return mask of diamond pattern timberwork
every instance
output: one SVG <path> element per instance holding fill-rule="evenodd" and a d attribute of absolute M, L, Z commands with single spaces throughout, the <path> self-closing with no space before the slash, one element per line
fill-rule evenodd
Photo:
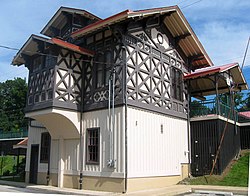
<path fill-rule="evenodd" d="M 81 100 L 81 96 L 82 70 L 83 57 L 80 55 L 66 50 L 62 50 L 58 58 L 58 62 L 55 70 L 56 72 L 55 96 L 55 100 L 69 104 L 75 104 L 80 105 Z"/>
<path fill-rule="evenodd" d="M 184 63 L 177 51 L 173 48 L 171 48 L 165 37 L 161 35 L 156 29 L 147 32 L 151 32 L 158 35 L 152 35 L 151 38 L 144 36 L 147 34 L 140 32 L 141 36 L 130 34 L 124 36 L 124 40 L 126 47 L 126 56 L 127 68 L 126 72 L 127 92 L 128 102 L 133 105 L 144 107 L 149 107 L 156 110 L 159 109 L 162 111 L 166 110 L 175 112 L 186 113 L 187 103 L 187 92 L 183 83 L 182 91 L 183 89 L 183 100 L 176 100 L 172 98 L 172 88 L 171 71 L 172 67 L 180 70 L 184 70 Z"/>

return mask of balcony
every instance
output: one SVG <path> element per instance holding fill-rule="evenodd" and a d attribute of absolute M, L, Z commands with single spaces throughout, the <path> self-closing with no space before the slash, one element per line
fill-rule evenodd
<path fill-rule="evenodd" d="M 229 105 L 222 102 L 221 100 L 217 101 L 216 97 L 215 99 L 212 99 L 204 101 L 193 101 L 190 105 L 190 116 L 191 118 L 209 116 L 219 115 L 221 116 L 229 119 L 238 121 L 238 113 L 234 108 L 232 111 L 232 106 L 229 106 Z"/>

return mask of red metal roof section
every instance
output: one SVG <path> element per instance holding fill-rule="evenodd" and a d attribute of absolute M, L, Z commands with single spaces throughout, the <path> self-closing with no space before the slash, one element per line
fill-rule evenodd
<path fill-rule="evenodd" d="M 220 66 L 215 66 L 199 69 L 198 68 L 195 72 L 185 75 L 184 78 L 185 79 L 195 78 L 207 75 L 210 75 L 216 73 L 222 72 L 232 68 L 239 65 L 237 64 L 239 63 L 230 63 L 232 64 L 228 64 Z"/>
<path fill-rule="evenodd" d="M 52 38 L 51 41 L 53 43 L 64 48 L 69 49 L 76 52 L 90 56 L 92 56 L 96 53 L 95 52 L 81 47 L 70 43 L 64 41 L 56 38 Z"/>
<path fill-rule="evenodd" d="M 250 119 L 250 111 L 246 111 L 244 112 L 239 112 L 238 114 L 243 117 L 248 118 Z"/>
<path fill-rule="evenodd" d="M 28 137 L 18 143 L 15 145 L 20 146 L 27 146 L 28 142 Z"/>
<path fill-rule="evenodd" d="M 128 10 L 125 10 L 125 11 L 119 13 L 105 19 L 98 21 L 83 28 L 73 32 L 71 35 L 74 36 L 76 36 L 87 30 L 91 28 L 97 27 L 97 26 L 105 23 L 106 22 L 114 20 L 120 18 L 121 16 L 125 16 L 129 14 L 129 13 L 133 11 Z"/>

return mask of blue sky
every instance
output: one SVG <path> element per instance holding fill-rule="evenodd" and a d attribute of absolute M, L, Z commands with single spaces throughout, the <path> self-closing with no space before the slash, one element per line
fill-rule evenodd
<path fill-rule="evenodd" d="M 118 12 L 128 9 L 134 10 L 173 5 L 179 5 L 185 16 L 215 65 L 220 65 L 233 62 L 239 62 L 241 65 L 250 32 L 250 19 L 249 15 L 250 7 L 250 1 L 244 0 L 218 0 L 214 1 L 208 0 L 156 0 L 152 1 L 146 0 L 126 0 L 122 1 L 116 0 L 39 0 L 1 0 L 0 7 L 0 23 L 1 27 L 0 36 L 0 45 L 16 48 L 20 48 L 25 42 L 31 34 L 38 34 L 45 25 L 54 14 L 58 10 L 60 6 L 67 6 L 86 10 L 102 18 L 108 17 Z M 17 77 L 27 77 L 27 70 L 24 66 L 16 67 L 10 65 L 16 51 L 0 48 L 0 82 Z M 244 70 L 246 79 L 250 82 L 250 50 L 247 56 Z"/>

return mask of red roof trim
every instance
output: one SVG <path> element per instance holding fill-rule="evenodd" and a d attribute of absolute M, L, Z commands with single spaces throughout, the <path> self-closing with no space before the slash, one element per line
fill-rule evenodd
<path fill-rule="evenodd" d="M 74 38 L 75 37 L 79 35 L 85 31 L 86 31 L 91 28 L 93 28 L 97 26 L 106 23 L 104 22 L 108 22 L 112 20 L 113 20 L 122 16 L 126 16 L 127 15 L 131 12 L 133 11 L 127 10 L 124 11 L 119 13 L 105 19 L 98 21 L 83 28 L 76 31 L 71 34 Z"/>
<path fill-rule="evenodd" d="M 16 145 L 21 146 L 19 145 L 27 146 L 28 142 L 28 138 L 24 138 L 23 140 L 16 144 Z"/>
<path fill-rule="evenodd" d="M 206 68 L 200 69 L 199 69 L 196 71 L 192 73 L 188 74 L 184 76 L 184 79 L 196 78 L 201 76 L 210 75 L 216 73 L 225 71 L 234 67 L 238 65 L 238 63 L 230 63 L 232 64 L 228 64 L 220 66 L 214 66 Z"/>
<path fill-rule="evenodd" d="M 53 43 L 60 46 L 64 48 L 66 48 L 79 53 L 87 55 L 92 56 L 96 53 L 95 52 L 84 48 L 78 46 L 64 41 L 56 38 L 53 38 L 51 39 L 52 43 Z"/>
<path fill-rule="evenodd" d="M 238 113 L 239 115 L 250 119 L 250 111 L 246 111 L 244 112 L 240 112 Z"/>

